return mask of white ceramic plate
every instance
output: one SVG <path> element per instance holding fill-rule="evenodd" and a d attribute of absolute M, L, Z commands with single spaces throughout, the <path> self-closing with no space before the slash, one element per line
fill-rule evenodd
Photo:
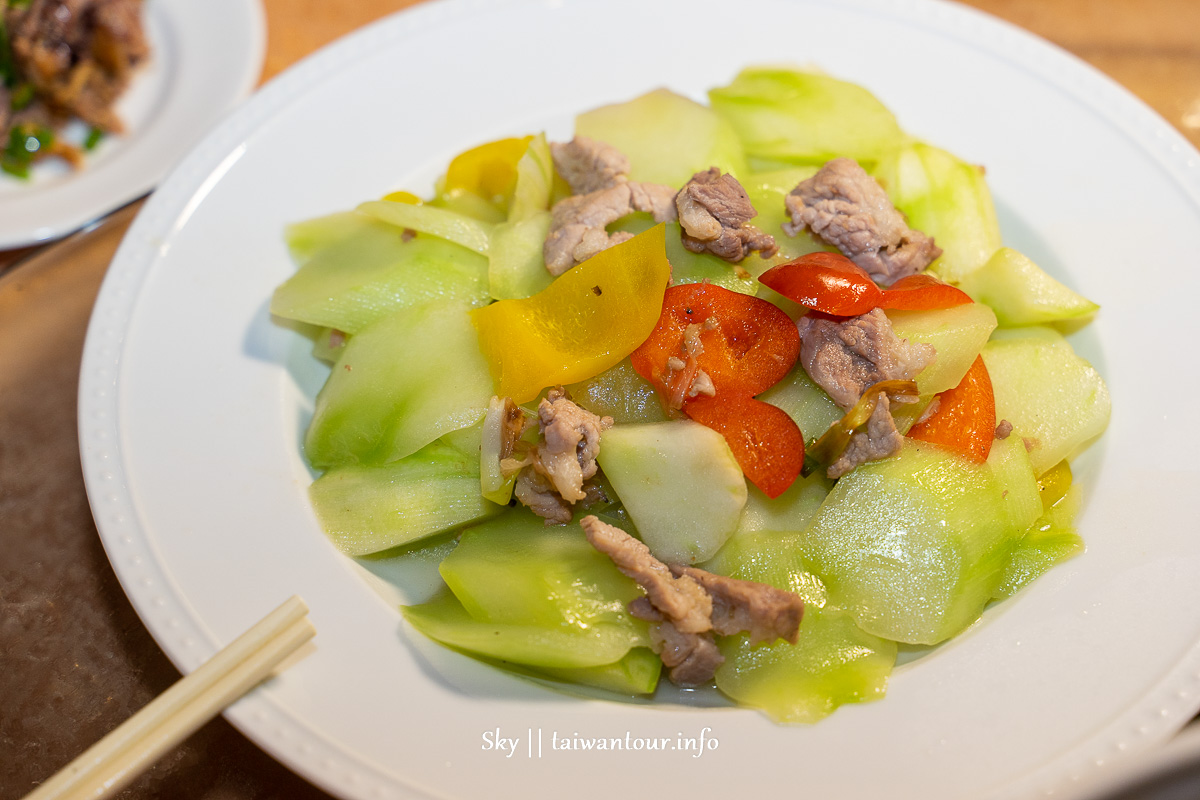
<path fill-rule="evenodd" d="M 253 89 L 259 77 L 265 48 L 265 22 L 259 0 L 209 0 L 199 3 L 188 0 L 153 0 L 145 5 L 145 26 L 153 52 L 150 60 L 118 103 L 118 112 L 128 129 L 124 135 L 107 137 L 88 155 L 85 169 L 74 171 L 57 159 L 38 164 L 27 182 L 0 173 L 0 249 L 22 246 L 63 236 L 152 189 L 233 106 Z"/>
<path fill-rule="evenodd" d="M 1024 796 L 1052 790 L 1166 739 L 1200 707 L 1200 545 L 1195 518 L 1197 427 L 1189 418 L 1200 387 L 1194 363 L 1195 231 L 1200 229 L 1200 156 L 1168 125 L 1111 81 L 1046 43 L 963 7 L 937 2 L 748 0 L 733 7 L 715 0 L 435 2 L 374 25 L 310 59 L 261 91 L 189 155 L 144 208 L 113 264 L 92 317 L 81 378 L 80 436 L 89 495 L 110 558 L 146 625 L 185 672 L 290 593 L 308 600 L 319 637 L 300 663 L 229 710 L 230 719 L 269 752 L 316 783 L 344 797 L 615 797 L 699 788 L 705 796 L 779 792 L 819 798 Z M 318 374 L 300 337 L 272 323 L 266 309 L 273 287 L 293 272 L 281 236 L 283 225 L 404 187 L 424 191 L 454 152 L 491 138 L 542 129 L 566 137 L 573 113 L 664 85 L 694 95 L 728 81 L 747 62 L 813 63 L 875 91 L 908 130 L 986 166 L 1007 241 L 1104 306 L 1098 320 L 1074 340 L 1109 380 L 1115 409 L 1109 432 L 1077 468 L 1092 494 L 1079 523 L 1090 550 L 991 611 L 971 632 L 896 671 L 885 701 L 844 708 L 814 727 L 778 727 L 754 711 L 698 706 L 643 706 L 568 698 L 514 679 L 431 645 L 406 628 L 392 601 L 323 538 L 305 499 L 310 476 L 298 449 Z M 551 742 L 574 735 L 707 740 L 706 751 L 563 752 Z M 520 740 L 515 754 L 487 749 L 486 732 Z"/>
<path fill-rule="evenodd" d="M 1163 747 L 1140 759 L 1128 759 L 1115 768 L 1097 774 L 1060 798 L 1060 800 L 1187 800 L 1200 794 L 1200 725 L 1192 723 Z"/>

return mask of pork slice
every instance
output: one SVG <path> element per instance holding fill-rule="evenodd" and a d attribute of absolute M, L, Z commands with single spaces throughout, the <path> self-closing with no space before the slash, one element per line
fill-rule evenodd
<path fill-rule="evenodd" d="M 721 172 L 716 166 L 704 171 L 695 173 L 680 191 L 676 201 L 678 205 L 688 207 L 687 215 L 681 214 L 681 223 L 689 233 L 700 238 L 713 238 L 720 233 L 718 227 L 737 227 L 753 219 L 757 213 L 740 183 L 730 174 Z"/>
<path fill-rule="evenodd" d="M 627 157 L 615 147 L 578 134 L 568 143 L 550 143 L 550 149 L 555 168 L 570 186 L 573 194 L 582 195 L 609 188 L 617 184 L 627 181 L 631 166 Z"/>
<path fill-rule="evenodd" d="M 712 599 L 695 580 L 687 576 L 675 577 L 667 566 L 654 557 L 646 545 L 620 529 L 603 522 L 591 514 L 581 519 L 580 524 L 592 546 L 609 557 L 623 574 L 637 582 L 645 591 L 648 604 L 682 633 L 702 633 L 711 629 Z"/>
<path fill-rule="evenodd" d="M 582 483 L 596 474 L 601 432 L 612 426 L 612 417 L 600 417 L 579 406 L 569 399 L 562 387 L 550 390 L 539 405 L 538 415 L 542 438 L 537 451 L 538 470 L 547 476 L 563 499 L 573 503 L 586 498 Z"/>
<path fill-rule="evenodd" d="M 844 452 L 827 470 L 827 478 L 836 479 L 864 463 L 889 457 L 902 449 L 903 437 L 899 432 L 890 411 L 889 399 L 886 393 L 881 393 L 864 431 L 856 431 L 852 436 Z"/>
<path fill-rule="evenodd" d="M 676 219 L 677 213 L 675 201 L 676 191 L 670 187 L 659 184 L 644 182 L 629 182 L 630 202 L 634 211 L 646 213 L 650 213 L 656 222 L 664 222 Z"/>
<path fill-rule="evenodd" d="M 717 239 L 710 241 L 703 241 L 692 238 L 685 233 L 681 237 L 682 245 L 691 252 L 700 253 L 708 252 L 732 263 L 739 262 L 754 251 L 760 251 L 764 258 L 768 258 L 776 253 L 778 248 L 774 238 L 752 225 L 746 225 L 736 229 L 724 229 Z"/>
<path fill-rule="evenodd" d="M 628 604 L 628 610 L 633 617 L 649 622 L 663 622 L 666 618 L 661 612 L 657 610 L 646 596 L 642 596 L 635 599 Z"/>
<path fill-rule="evenodd" d="M 589 516 L 580 521 L 591 545 L 610 557 L 622 572 L 643 587 L 647 594 L 629 603 L 630 614 L 650 623 L 651 646 L 668 669 L 670 679 L 678 685 L 695 686 L 710 683 L 723 660 L 712 634 L 730 635 L 749 630 L 753 642 L 772 641 L 779 638 L 796 644 L 804 602 L 796 595 L 764 584 L 721 576 L 690 566 L 666 565 L 656 559 L 645 545 L 621 530 Z"/>
<path fill-rule="evenodd" d="M 932 239 L 921 232 L 909 228 L 904 217 L 892 204 L 881 186 L 853 159 L 837 158 L 828 162 L 812 177 L 798 184 L 785 199 L 785 207 L 792 220 L 782 226 L 786 234 L 793 235 L 806 228 L 823 240 L 832 245 L 869 273 L 873 280 L 886 286 L 905 276 L 922 271 L 942 253 Z"/>
<path fill-rule="evenodd" d="M 683 686 L 696 686 L 708 684 L 715 675 L 716 669 L 725 661 L 716 645 L 711 631 L 700 633 L 686 633 L 679 630 L 664 614 L 654 607 L 648 597 L 642 596 L 629 603 L 629 610 L 632 616 L 650 623 L 649 630 L 652 649 L 668 669 L 668 676 L 673 683 Z M 717 599 L 713 597 L 714 606 L 713 617 L 717 617 Z M 671 567 L 673 574 L 676 567 Z"/>
<path fill-rule="evenodd" d="M 602 228 L 588 228 L 570 255 L 575 264 L 581 263 L 602 251 L 633 238 L 633 234 L 627 231 L 619 231 L 609 234 Z"/>
<path fill-rule="evenodd" d="M 669 679 L 678 686 L 693 687 L 705 685 L 712 681 L 718 668 L 724 661 L 711 632 L 697 633 L 681 632 L 670 620 L 651 624 L 649 630 L 652 648 L 668 669 Z"/>
<path fill-rule="evenodd" d="M 912 380 L 936 358 L 936 352 L 932 345 L 925 343 L 911 343 L 896 336 L 886 315 L 881 309 L 876 308 L 866 314 L 840 321 L 809 315 L 802 317 L 797 323 L 801 339 L 801 362 L 811 379 L 825 390 L 839 407 L 847 411 L 855 405 L 866 388 L 882 380 Z"/>
<path fill-rule="evenodd" d="M 712 621 L 715 632 L 722 635 L 731 635 L 745 631 L 750 633 L 751 643 L 766 642 L 783 639 L 792 644 L 796 644 L 804 607 L 803 600 L 796 594 L 761 583 L 722 576 L 691 566 L 671 565 L 673 575 L 691 577 L 709 594 L 713 602 Z"/>
<path fill-rule="evenodd" d="M 552 209 L 552 230 L 570 225 L 581 225 L 588 228 L 603 227 L 632 212 L 632 203 L 628 183 L 621 183 L 613 186 L 584 195 L 573 195 L 558 202 Z"/>
<path fill-rule="evenodd" d="M 758 214 L 740 183 L 731 175 L 713 167 L 706 171 L 696 173 L 674 198 L 682 230 L 682 244 L 693 252 L 709 252 L 731 262 L 738 262 L 755 250 L 765 257 L 773 256 L 778 249 L 773 237 L 748 223 Z"/>
<path fill-rule="evenodd" d="M 558 202 L 552 209 L 551 227 L 543 247 L 543 257 L 548 271 L 555 276 L 563 274 L 581 261 L 575 256 L 594 254 L 618 242 L 611 242 L 605 227 L 631 212 L 629 185 L 621 183 L 604 189 L 584 195 L 573 195 Z"/>
<path fill-rule="evenodd" d="M 547 520 L 547 524 L 570 522 L 572 516 L 572 507 L 581 501 L 586 505 L 598 500 L 604 492 L 586 481 L 596 475 L 601 432 L 613 424 L 612 417 L 600 417 L 575 404 L 560 386 L 548 392 L 538 407 L 539 441 L 535 450 L 523 460 L 514 462 L 513 469 L 521 468 L 514 491 L 517 500 Z M 505 442 L 511 441 L 513 450 L 524 427 L 524 417 L 519 408 L 508 409 L 510 401 L 506 399 Z M 502 467 L 513 459 L 502 457 Z"/>
<path fill-rule="evenodd" d="M 650 212 L 659 222 L 667 219 L 663 215 L 673 212 L 673 203 L 663 198 L 674 193 L 668 188 L 646 183 L 620 182 L 606 188 L 582 195 L 573 195 L 558 202 L 552 210 L 551 226 L 543 247 L 543 257 L 548 271 L 555 276 L 560 275 L 595 254 L 631 238 L 633 234 L 621 231 L 609 234 L 605 227 L 635 211 Z"/>
<path fill-rule="evenodd" d="M 514 486 L 514 495 L 519 502 L 544 519 L 547 525 L 569 523 L 573 517 L 572 507 L 556 490 L 548 478 L 531 466 L 521 469 Z"/>

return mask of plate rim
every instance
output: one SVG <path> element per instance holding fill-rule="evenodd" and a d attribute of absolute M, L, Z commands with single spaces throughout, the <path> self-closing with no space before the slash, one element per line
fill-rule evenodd
<path fill-rule="evenodd" d="M 435 0 L 393 13 L 352 33 L 289 68 L 221 123 L 185 157 L 144 207 L 118 251 L 99 294 L 85 344 L 79 394 L 80 450 L 88 496 L 107 553 L 134 608 L 170 659 L 183 671 L 195 663 L 196 653 L 163 641 L 155 627 L 163 609 L 154 609 L 148 593 L 133 588 L 137 577 L 115 555 L 138 534 L 153 553 L 153 540 L 137 526 L 131 499 L 110 494 L 119 488 L 119 476 L 104 473 L 113 442 L 96 440 L 97 426 L 117 419 L 116 393 L 110 392 L 118 366 L 124 331 L 118 326 L 135 304 L 138 288 L 153 268 L 156 250 L 147 244 L 154 232 L 185 224 L 190 209 L 241 155 L 241 141 L 304 92 L 314 78 L 334 75 L 347 64 L 369 56 L 394 39 L 402 39 L 477 8 L 496 6 L 483 0 Z M 983 26 L 1010 47 L 1003 58 L 1015 65 L 1028 58 L 1026 69 L 1074 96 L 1102 115 L 1163 167 L 1196 207 L 1200 209 L 1200 153 L 1164 119 L 1120 84 L 1052 43 L 976 9 L 939 0 L 849 0 L 843 3 L 813 0 L 816 4 L 855 8 L 910 21 L 914 16 L 942 31 Z M 298 757 L 294 745 L 282 741 L 269 729 L 281 716 L 302 727 L 301 723 L 262 692 L 253 693 L 225 713 L 233 724 L 282 763 L 328 791 L 345 796 L 366 796 L 369 785 L 348 794 L 343 779 L 348 769 L 384 786 L 393 786 L 396 776 L 363 759 L 354 760 L 317 730 L 307 732 L 334 767 L 319 767 Z M 1200 690 L 1200 641 L 1150 690 L 1163 714 L 1154 729 L 1134 737 L 1133 745 L 1141 748 L 1165 739 L 1183 725 L 1196 709 L 1197 700 L 1178 697 L 1177 688 L 1184 683 Z M 1098 768 L 1091 743 L 1103 741 L 1103 750 L 1129 740 L 1133 711 L 1089 735 L 1074 763 L 1046 765 L 1000 790 L 1003 797 L 1089 776 Z M 174 596 L 170 613 L 183 619 L 212 651 L 217 644 L 183 596 Z M 511 8 L 544 5 L 537 0 L 505 0 Z M 402 791 L 425 796 L 419 788 L 403 782 Z M 170 575 L 164 567 L 156 578 L 169 585 Z M 566 0 L 577 5 L 588 0 Z"/>

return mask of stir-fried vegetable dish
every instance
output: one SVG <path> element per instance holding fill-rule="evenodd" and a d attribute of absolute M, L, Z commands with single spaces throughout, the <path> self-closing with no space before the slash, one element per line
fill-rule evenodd
<path fill-rule="evenodd" d="M 814 722 L 843 704 L 882 698 L 900 647 L 943 643 L 1056 564 L 1084 551 L 1073 522 L 1080 502 L 1069 463 L 1105 429 L 1111 408 L 1103 380 L 1059 330 L 1085 322 L 1098 308 L 1003 242 L 982 168 L 905 133 L 891 112 L 865 89 L 816 72 L 750 67 L 700 104 L 665 90 L 580 114 L 570 141 L 549 141 L 539 132 L 480 145 L 455 156 L 428 197 L 404 190 L 289 228 L 286 239 L 299 270 L 275 291 L 271 311 L 312 331 L 315 356 L 332 365 L 302 444 L 309 463 L 320 472 L 309 495 L 331 541 L 353 558 L 439 558 L 443 587 L 431 600 L 402 609 L 411 628 L 457 651 L 544 681 L 600 687 L 616 696 L 651 695 L 662 680 L 715 689 L 782 722 Z"/>

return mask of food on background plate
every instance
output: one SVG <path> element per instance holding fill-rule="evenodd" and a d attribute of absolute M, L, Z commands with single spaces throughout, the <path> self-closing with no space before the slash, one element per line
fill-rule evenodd
<path fill-rule="evenodd" d="M 311 327 L 315 356 L 333 365 L 304 440 L 305 456 L 322 473 L 309 492 L 320 523 L 341 550 L 354 558 L 438 558 L 442 591 L 402 611 L 414 629 L 460 652 L 541 681 L 597 687 L 620 697 L 653 694 L 661 676 L 686 687 L 713 685 L 728 698 L 787 722 L 816 722 L 843 704 L 882 698 L 900 648 L 941 643 L 970 627 L 988 604 L 1009 596 L 1084 547 L 1073 525 L 1079 502 L 1069 462 L 1104 430 L 1110 413 L 1106 385 L 1054 325 L 1084 320 L 1098 309 L 1003 243 L 981 169 L 905 134 L 890 112 L 865 89 L 812 71 L 750 67 L 701 104 L 664 90 L 579 115 L 571 141 L 550 143 L 541 133 L 486 143 L 454 157 L 428 200 L 404 191 L 289 228 L 288 242 L 299 269 L 272 297 L 273 314 Z"/>
<path fill-rule="evenodd" d="M 27 179 L 32 163 L 51 157 L 61 158 L 77 168 L 83 164 L 84 152 L 93 149 L 103 135 L 123 132 L 123 125 L 113 108 L 139 66 L 148 58 L 149 48 L 142 26 L 142 0 L 4 0 L 0 8 L 0 169 L 11 175 Z M 64 129 L 73 120 L 81 121 L 87 132 L 74 140 Z"/>

